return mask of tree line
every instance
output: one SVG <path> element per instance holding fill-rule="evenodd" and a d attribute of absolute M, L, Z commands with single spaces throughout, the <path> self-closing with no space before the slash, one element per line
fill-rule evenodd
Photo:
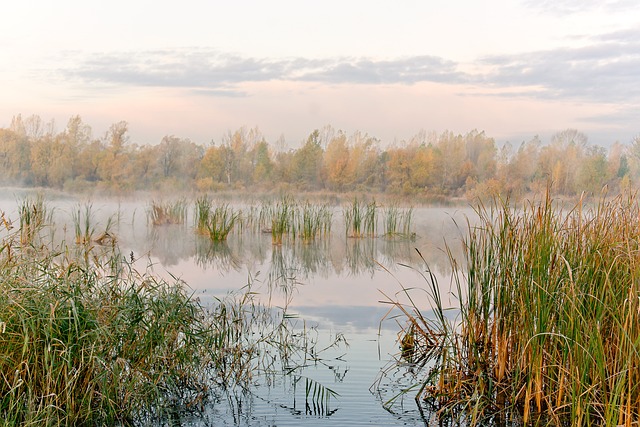
<path fill-rule="evenodd" d="M 572 128 L 557 133 L 545 144 L 537 136 L 518 145 L 507 143 L 501 146 L 483 132 L 473 130 L 465 134 L 421 132 L 409 139 L 383 146 L 379 139 L 359 131 L 350 135 L 329 126 L 312 131 L 299 148 L 286 147 L 282 139 L 269 143 L 257 128 L 241 128 L 227 133 L 218 141 L 204 145 L 171 135 L 164 136 L 158 144 L 137 144 L 130 140 L 128 122 L 122 121 L 112 124 L 102 137 L 93 137 L 91 128 L 77 115 L 70 118 L 64 130 L 56 132 L 53 122 L 44 122 L 37 114 L 24 118 L 19 115 L 13 117 L 9 128 L 0 128 L 0 184 L 52 188 L 70 191 L 97 191 L 122 194 L 143 190 L 200 191 L 243 191 L 366 192 L 435 200 L 453 198 L 487 197 L 500 194 L 522 197 L 550 186 L 553 195 L 574 196 L 584 192 L 599 193 L 605 185 L 610 193 L 629 188 L 640 182 L 640 137 L 627 144 L 615 143 L 607 149 L 589 143 L 586 135 Z"/>

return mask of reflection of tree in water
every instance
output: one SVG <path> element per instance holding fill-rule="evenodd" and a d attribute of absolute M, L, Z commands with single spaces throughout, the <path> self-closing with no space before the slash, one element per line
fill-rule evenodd
<path fill-rule="evenodd" d="M 244 263 L 257 263 L 261 264 L 267 261 L 272 244 L 270 234 L 260 233 L 255 233 L 252 231 L 240 234 L 229 241 L 229 244 L 235 249 L 235 253 L 242 259 Z"/>
<path fill-rule="evenodd" d="M 285 293 L 289 293 L 298 282 L 298 266 L 295 259 L 294 254 L 291 248 L 284 247 L 281 245 L 274 245 L 272 251 L 271 261 L 267 277 L 269 288 L 270 290 L 279 289 L 283 290 Z"/>
<path fill-rule="evenodd" d="M 416 246 L 415 242 L 408 239 L 382 239 L 378 244 L 378 248 L 379 254 L 378 261 L 392 270 L 399 263 L 412 265 L 419 260 L 419 258 L 415 250 Z"/>
<path fill-rule="evenodd" d="M 199 266 L 204 268 L 208 267 L 212 267 L 223 272 L 228 272 L 233 270 L 238 271 L 242 266 L 242 262 L 240 258 L 234 254 L 227 241 L 213 241 L 207 237 L 203 236 L 195 236 L 195 263 Z"/>
<path fill-rule="evenodd" d="M 191 236 L 193 231 L 187 227 L 180 225 L 167 225 L 160 227 L 150 227 L 147 236 L 147 240 L 151 254 L 158 258 L 164 266 L 174 266 L 181 260 L 190 258 L 193 254 L 193 249 Z"/>
<path fill-rule="evenodd" d="M 328 256 L 330 252 L 330 242 L 326 238 L 308 243 L 297 242 L 292 248 L 294 253 L 294 257 L 299 263 L 299 268 L 304 278 L 313 276 L 326 278 L 332 270 L 331 262 Z"/>
<path fill-rule="evenodd" d="M 346 240 L 345 265 L 349 274 L 354 275 L 359 275 L 364 273 L 368 273 L 373 277 L 377 268 L 376 257 L 376 253 L 377 239 L 373 238 L 351 239 L 352 238 Z"/>

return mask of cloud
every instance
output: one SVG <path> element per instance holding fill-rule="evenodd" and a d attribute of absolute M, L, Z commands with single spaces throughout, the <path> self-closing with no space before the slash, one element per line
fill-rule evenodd
<path fill-rule="evenodd" d="M 115 52 L 76 58 L 76 67 L 60 69 L 60 73 L 65 76 L 86 81 L 129 85 L 218 89 L 225 88 L 238 83 L 277 80 L 308 81 L 335 83 L 373 84 L 378 83 L 413 83 L 421 81 L 437 81 L 454 83 L 464 80 L 464 75 L 456 71 L 456 63 L 432 56 L 419 56 L 383 61 L 366 58 L 331 58 L 327 59 L 285 58 L 281 59 L 251 58 L 202 49 L 186 49 L 133 52 Z"/>
<path fill-rule="evenodd" d="M 625 11 L 637 8 L 637 0 L 527 0 L 522 3 L 527 7 L 540 12 L 554 15 L 563 16 L 582 13 L 590 11 Z"/>
<path fill-rule="evenodd" d="M 184 88 L 203 95 L 238 97 L 250 95 L 240 86 L 244 83 L 275 81 L 312 82 L 334 84 L 413 84 L 421 81 L 477 87 L 477 93 L 505 96 L 523 96 L 541 99 L 568 99 L 585 102 L 622 103 L 638 104 L 640 100 L 640 78 L 637 72 L 640 67 L 640 28 L 585 37 L 581 46 L 503 55 L 492 55 L 479 58 L 472 64 L 464 64 L 436 56 L 424 55 L 381 60 L 363 57 L 343 57 L 312 59 L 300 57 L 286 58 L 258 58 L 226 53 L 211 49 L 195 48 L 93 54 L 69 53 L 64 62 L 74 64 L 59 69 L 59 75 L 82 82 L 97 84 Z M 471 68 L 478 71 L 463 71 Z"/>
<path fill-rule="evenodd" d="M 486 83 L 494 87 L 504 88 L 515 87 L 536 87 L 536 97 L 552 98 L 556 97 L 595 102 L 627 103 L 638 103 L 640 99 L 640 77 L 637 72 L 640 66 L 640 32 L 635 30 L 608 34 L 595 37 L 585 46 L 573 48 L 563 48 L 512 55 L 498 55 L 481 58 L 480 62 L 492 70 L 483 76 Z"/>

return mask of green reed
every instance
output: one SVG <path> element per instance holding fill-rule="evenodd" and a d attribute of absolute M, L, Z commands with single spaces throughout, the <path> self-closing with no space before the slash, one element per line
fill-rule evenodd
<path fill-rule="evenodd" d="M 412 228 L 412 224 L 413 208 L 402 209 L 395 204 L 389 206 L 384 209 L 384 236 L 388 238 L 406 238 L 411 239 L 415 238 L 415 233 Z"/>
<path fill-rule="evenodd" d="M 195 212 L 196 232 L 200 234 L 207 235 L 212 241 L 217 242 L 225 241 L 235 225 L 241 221 L 241 212 L 235 210 L 227 204 L 214 207 L 212 201 L 205 196 L 196 200 Z"/>
<path fill-rule="evenodd" d="M 298 330 L 286 308 L 275 310 L 255 302 L 255 291 L 249 286 L 240 294 L 221 299 L 209 309 L 201 305 L 178 279 L 168 281 L 155 276 L 151 269 L 139 273 L 119 251 L 115 238 L 111 246 L 83 245 L 81 249 L 53 243 L 26 246 L 22 244 L 23 230 L 11 231 L 9 220 L 1 222 L 6 230 L 0 248 L 0 425 L 129 425 L 143 422 L 164 424 L 172 413 L 202 409 L 214 387 L 250 387 L 259 375 L 298 375 L 307 361 L 318 357 L 313 342 L 305 331 Z M 309 399 L 324 400 L 335 395 L 329 388 L 316 383 Z M 97 226 L 87 219 L 86 230 L 95 230 Z"/>
<path fill-rule="evenodd" d="M 152 225 L 157 226 L 172 224 L 184 225 L 186 222 L 188 209 L 186 199 L 179 199 L 172 202 L 165 202 L 152 200 L 147 208 L 147 219 Z"/>
<path fill-rule="evenodd" d="M 279 245 L 283 243 L 284 236 L 289 235 L 294 239 L 295 239 L 297 229 L 294 227 L 294 223 L 297 207 L 295 200 L 290 196 L 284 196 L 277 202 L 272 207 L 270 212 L 272 241 L 275 244 Z"/>
<path fill-rule="evenodd" d="M 213 205 L 212 201 L 208 196 L 203 196 L 196 199 L 195 204 L 194 218 L 196 231 L 201 234 L 206 234 L 208 229 L 208 225 L 210 221 L 209 217 L 210 217 Z"/>
<path fill-rule="evenodd" d="M 18 208 L 19 212 L 20 240 L 23 245 L 33 244 L 35 239 L 39 237 L 39 234 L 44 227 L 52 223 L 52 216 L 53 212 L 48 208 L 43 195 L 39 193 L 34 197 L 28 197 L 20 201 Z"/>
<path fill-rule="evenodd" d="M 477 425 L 492 419 L 559 425 L 634 425 L 640 422 L 640 225 L 640 209 L 635 195 L 603 200 L 587 210 L 581 202 L 568 211 L 555 204 L 547 197 L 539 203 L 530 203 L 516 210 L 503 203 L 477 208 L 480 225 L 469 225 L 469 235 L 464 242 L 466 253 L 466 273 L 458 269 L 454 276 L 460 301 L 460 316 L 454 321 L 446 318 L 435 276 L 425 275 L 435 316 L 428 318 L 413 307 L 394 302 L 406 315 L 415 342 L 411 349 L 412 356 L 433 365 L 419 392 L 442 414 L 463 417 L 468 425 Z"/>
<path fill-rule="evenodd" d="M 40 247 L 38 251 L 21 252 L 13 241 L 5 241 L 13 250 L 11 260 L 5 256 L 0 259 L 2 274 L 0 281 L 0 416 L 7 425 L 75 425 L 89 422 L 103 424 L 126 423 L 145 412 L 168 406 L 169 401 L 179 405 L 188 405 L 204 396 L 206 377 L 203 362 L 210 359 L 208 328 L 201 320 L 201 310 L 179 284 L 170 284 L 152 277 L 139 274 L 125 266 L 113 267 L 123 259 L 116 251 L 107 254 L 96 252 L 89 259 L 90 265 L 73 258 L 74 251 L 55 247 Z"/>
<path fill-rule="evenodd" d="M 295 226 L 298 230 L 297 233 L 303 241 L 308 243 L 319 237 L 327 237 L 330 233 L 333 214 L 331 208 L 327 205 L 316 205 L 312 204 L 307 201 L 299 210 L 298 215 L 296 215 L 296 222 Z"/>
<path fill-rule="evenodd" d="M 366 204 L 354 197 L 353 203 L 343 209 L 343 215 L 345 224 L 346 236 L 357 238 L 368 237 L 375 237 L 377 230 L 377 206 L 375 201 L 372 201 Z"/>
<path fill-rule="evenodd" d="M 97 228 L 99 224 L 95 220 L 94 210 L 91 203 L 86 203 L 84 206 L 78 205 L 73 210 L 71 215 L 74 228 L 76 245 L 84 246 L 85 256 L 91 249 L 94 244 L 107 246 L 111 246 L 115 245 L 116 241 L 115 235 L 112 229 L 117 221 L 113 216 L 108 217 L 103 231 L 98 233 Z"/>

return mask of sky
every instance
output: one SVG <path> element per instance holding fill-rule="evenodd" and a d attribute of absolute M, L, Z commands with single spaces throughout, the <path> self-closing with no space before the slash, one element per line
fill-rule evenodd
<path fill-rule="evenodd" d="M 92 127 L 94 137 L 102 137 L 111 124 L 124 120 L 129 124 L 130 140 L 138 145 L 155 144 L 168 134 L 203 144 L 217 142 L 242 127 L 259 129 L 269 143 L 284 140 L 291 147 L 299 146 L 313 130 L 329 126 L 350 135 L 357 131 L 378 138 L 382 144 L 400 143 L 423 131 L 465 133 L 476 129 L 501 142 L 518 144 L 538 136 L 546 143 L 554 133 L 573 127 L 587 135 L 591 144 L 606 146 L 614 142 L 629 143 L 640 134 L 640 3 L 636 0 L 527 0 L 515 1 L 439 0 L 405 1 L 349 0 L 314 2 L 302 0 L 243 1 L 49 0 L 6 1 L 0 9 L 4 19 L 0 28 L 0 127 L 8 127 L 13 116 L 38 114 L 44 121 L 54 120 L 56 131 L 63 131 L 69 118 L 78 115 Z"/>

